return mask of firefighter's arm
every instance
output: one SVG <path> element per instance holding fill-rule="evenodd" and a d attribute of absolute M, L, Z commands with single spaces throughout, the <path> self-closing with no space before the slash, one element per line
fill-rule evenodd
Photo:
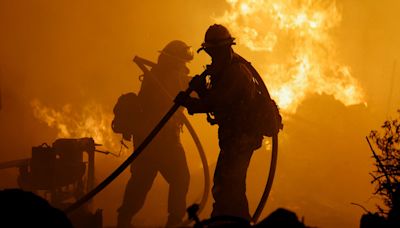
<path fill-rule="evenodd" d="M 193 77 L 192 77 L 189 83 L 189 87 L 192 88 L 197 93 L 199 97 L 201 97 L 205 94 L 207 90 L 206 85 L 206 78 L 203 76 L 197 75 Z"/>
<path fill-rule="evenodd" d="M 204 77 L 195 76 L 188 85 L 192 88 L 199 94 L 200 99 L 187 96 L 182 92 L 176 97 L 175 102 L 183 106 L 188 110 L 189 114 L 200 113 L 206 113 L 213 112 L 216 107 L 221 107 L 226 106 L 241 98 L 243 96 L 247 96 L 246 91 L 249 90 L 248 86 L 247 76 L 247 72 L 243 72 L 243 69 L 239 65 L 235 65 L 226 70 L 227 75 L 224 75 L 224 79 L 219 83 L 213 89 L 207 90 L 203 88 L 205 85 L 205 81 Z M 205 91 L 199 93 L 199 88 L 201 92 L 201 87 Z"/>
<path fill-rule="evenodd" d="M 211 109 L 210 105 L 209 105 L 202 100 L 197 98 L 192 98 L 194 97 L 187 96 L 185 92 L 180 92 L 176 97 L 174 100 L 175 103 L 179 104 L 184 107 L 187 108 L 188 112 L 192 115 L 196 113 L 206 113 L 211 111 Z"/>

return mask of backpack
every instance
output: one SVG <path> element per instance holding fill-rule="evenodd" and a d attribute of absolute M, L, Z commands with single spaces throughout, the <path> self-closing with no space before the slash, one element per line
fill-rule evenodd
<path fill-rule="evenodd" d="M 111 125 L 112 129 L 115 133 L 123 134 L 124 139 L 130 141 L 132 137 L 134 137 L 140 134 L 140 129 L 142 129 L 143 121 L 143 111 L 139 97 L 135 93 L 131 92 L 132 93 L 127 93 L 122 95 L 118 98 L 117 102 L 113 108 L 114 118 Z"/>
<path fill-rule="evenodd" d="M 266 86 L 263 81 L 261 77 L 254 67 L 247 61 L 243 58 L 239 56 L 239 61 L 247 66 L 251 72 L 255 83 L 256 84 L 257 92 L 255 97 L 250 105 L 247 119 L 249 127 L 253 131 L 260 134 L 264 136 L 271 137 L 279 132 L 283 127 L 282 118 L 280 114 L 279 109 L 276 103 L 270 96 Z"/>

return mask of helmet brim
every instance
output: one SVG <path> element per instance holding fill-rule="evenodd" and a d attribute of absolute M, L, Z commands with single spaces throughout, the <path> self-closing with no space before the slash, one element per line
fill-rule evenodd
<path fill-rule="evenodd" d="M 182 58 L 175 55 L 171 55 L 171 54 L 166 52 L 162 50 L 157 51 L 161 54 L 162 54 L 177 60 L 179 61 L 186 62 L 184 63 L 192 61 L 194 57 L 193 54 L 188 55 L 188 58 Z M 191 47 L 189 46 L 187 47 L 191 49 Z M 193 51 L 190 52 L 193 53 Z"/>
<path fill-rule="evenodd" d="M 210 48 L 226 46 L 236 45 L 235 40 L 236 39 L 232 37 L 227 39 L 216 41 L 206 41 L 202 43 L 200 48 L 197 51 L 198 54 L 201 51 L 207 49 L 205 48 Z"/>

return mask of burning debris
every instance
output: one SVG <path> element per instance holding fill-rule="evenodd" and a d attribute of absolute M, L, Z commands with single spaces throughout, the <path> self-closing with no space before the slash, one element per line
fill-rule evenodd
<path fill-rule="evenodd" d="M 84 106 L 81 110 L 77 109 L 73 109 L 73 105 L 66 104 L 59 110 L 46 106 L 36 99 L 31 102 L 31 104 L 35 118 L 47 124 L 49 127 L 57 129 L 57 137 L 62 138 L 71 138 L 92 137 L 95 141 L 100 143 L 107 148 L 114 151 L 121 150 L 118 139 L 111 129 L 112 113 L 108 113 L 101 105 L 93 103 Z"/>

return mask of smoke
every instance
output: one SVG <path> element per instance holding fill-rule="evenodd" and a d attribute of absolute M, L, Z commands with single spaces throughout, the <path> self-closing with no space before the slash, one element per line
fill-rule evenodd
<path fill-rule="evenodd" d="M 141 73 L 131 61 L 135 54 L 155 61 L 160 49 L 171 40 L 182 39 L 195 48 L 200 45 L 207 27 L 231 7 L 226 1 L 117 1 L 38 1 L 0 1 L 0 64 L 2 100 L 2 109 L 0 113 L 0 162 L 29 157 L 31 147 L 45 142 L 52 143 L 60 132 L 35 117 L 31 102 L 37 100 L 40 104 L 57 112 L 62 112 L 63 107 L 71 107 L 69 117 L 82 116 L 89 104 L 98 106 L 107 115 L 111 115 L 113 106 L 120 94 L 130 91 L 137 92 L 140 86 L 138 77 Z M 280 136 L 280 151 L 277 174 L 271 197 L 263 216 L 278 207 L 286 207 L 305 217 L 306 224 L 324 227 L 356 227 L 362 211 L 349 203 L 358 202 L 374 210 L 374 200 L 369 200 L 373 191 L 368 174 L 373 168 L 369 150 L 363 139 L 370 129 L 374 129 L 397 108 L 400 96 L 397 58 L 400 52 L 400 34 L 396 29 L 400 4 L 393 1 L 351 1 L 336 1 L 342 14 L 340 24 L 331 31 L 337 63 L 351 67 L 351 74 L 364 90 L 367 106 L 345 106 L 330 95 L 309 94 L 297 107 L 296 113 L 292 114 Z M 143 209 L 134 220 L 140 225 L 162 225 L 166 220 L 168 185 L 158 177 Z M 104 209 L 105 225 L 115 224 L 116 214 L 129 173 L 126 172 L 95 199 L 95 206 Z M 267 174 L 265 168 L 269 154 L 264 149 L 255 153 L 248 174 L 248 194 L 251 210 L 255 208 L 263 187 L 263 181 Z M 218 150 L 216 127 L 209 127 L 202 115 L 190 118 L 203 143 L 211 164 L 215 163 Z M 202 181 L 198 158 L 193 144 L 185 131 L 183 139 L 192 175 L 188 203 L 194 202 L 199 197 Z M 265 71 L 264 65 L 277 61 L 273 55 L 267 56 L 241 44 L 239 39 L 235 50 L 249 60 L 261 71 Z M 99 155 L 96 160 L 96 178 L 100 181 L 125 159 Z M 1 187 L 16 187 L 17 170 L 0 170 Z M 190 65 L 192 74 L 200 72 L 209 59 L 203 52 Z M 209 204 L 202 217 L 207 217 L 211 208 Z M 232 30 L 233 35 L 238 37 L 238 32 Z M 118 148 L 118 136 L 114 142 Z"/>

